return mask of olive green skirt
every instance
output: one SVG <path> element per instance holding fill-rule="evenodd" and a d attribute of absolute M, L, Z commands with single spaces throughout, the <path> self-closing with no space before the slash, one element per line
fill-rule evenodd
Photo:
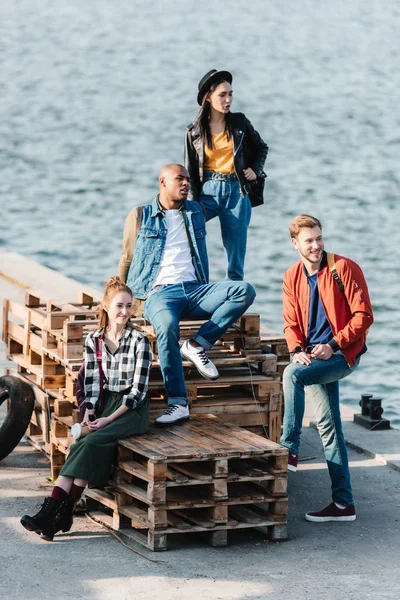
<path fill-rule="evenodd" d="M 144 433 L 149 429 L 149 401 L 147 399 L 135 409 L 131 409 L 103 428 L 91 433 L 72 444 L 68 457 L 59 475 L 87 480 L 91 487 L 104 487 L 109 479 L 112 465 L 116 457 L 118 440 L 132 435 Z M 121 406 L 123 394 L 104 390 L 104 408 L 102 414 L 96 415 L 98 417 L 106 417 L 110 415 Z"/>

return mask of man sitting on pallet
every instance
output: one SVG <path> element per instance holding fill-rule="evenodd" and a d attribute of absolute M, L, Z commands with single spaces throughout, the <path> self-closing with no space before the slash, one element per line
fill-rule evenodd
<path fill-rule="evenodd" d="M 347 452 L 342 429 L 339 402 L 339 381 L 357 369 L 361 356 L 366 350 L 366 332 L 374 320 L 366 282 L 361 269 L 356 263 L 344 257 L 325 252 L 320 220 L 305 214 L 295 217 L 289 227 L 292 243 L 299 253 L 301 260 L 286 271 L 283 283 L 283 304 L 284 330 L 291 357 L 291 364 L 284 370 L 283 385 L 285 410 L 281 444 L 289 449 L 289 470 L 296 471 L 297 466 L 301 431 L 305 405 L 305 386 L 307 386 L 316 411 L 318 428 L 321 438 L 332 484 L 332 503 L 322 510 L 305 514 L 305 518 L 310 521 L 353 521 L 356 517 L 349 472 Z"/>
<path fill-rule="evenodd" d="M 143 314 L 156 330 L 158 354 L 168 400 L 168 407 L 163 415 L 155 421 L 160 425 L 167 425 L 189 419 L 188 399 L 185 386 L 182 357 L 192 362 L 203 377 L 212 380 L 218 378 L 218 371 L 205 353 L 245 311 L 254 302 L 255 290 L 251 285 L 242 281 L 221 281 L 210 285 L 206 240 L 205 220 L 201 204 L 187 200 L 189 189 L 189 172 L 180 164 L 170 164 L 162 168 L 159 177 L 159 195 L 155 197 L 152 203 L 132 210 L 125 221 L 122 252 L 117 273 L 124 282 L 128 281 L 136 299 L 140 301 L 135 310 L 137 316 L 144 305 Z M 179 320 L 188 318 L 207 320 L 193 337 L 179 347 Z"/>

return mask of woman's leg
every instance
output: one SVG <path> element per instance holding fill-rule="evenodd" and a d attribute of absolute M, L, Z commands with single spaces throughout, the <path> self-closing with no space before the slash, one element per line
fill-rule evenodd
<path fill-rule="evenodd" d="M 219 214 L 223 244 L 227 254 L 228 261 L 227 274 L 227 278 L 231 280 L 244 280 L 244 267 L 247 243 L 247 232 L 251 217 L 251 204 L 248 195 L 242 197 L 239 182 L 223 182 L 226 187 L 226 191 L 221 200 L 221 206 Z"/>
<path fill-rule="evenodd" d="M 67 494 L 65 495 L 69 495 L 74 480 L 72 477 L 64 476 L 60 475 L 57 479 L 54 485 L 54 488 L 60 488 Z"/>
<path fill-rule="evenodd" d="M 205 220 L 208 221 L 218 215 L 220 208 L 220 193 L 219 195 L 221 181 L 216 181 L 209 179 L 211 180 L 206 180 L 203 184 L 199 199 L 200 203 L 203 205 Z"/>
<path fill-rule="evenodd" d="M 74 485 L 78 487 L 82 487 L 84 488 L 87 486 L 88 482 L 87 480 L 79 479 L 80 478 L 75 478 L 73 482 Z"/>

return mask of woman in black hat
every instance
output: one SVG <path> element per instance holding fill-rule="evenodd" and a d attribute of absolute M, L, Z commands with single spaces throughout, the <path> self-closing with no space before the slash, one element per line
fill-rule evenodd
<path fill-rule="evenodd" d="M 230 72 L 212 69 L 199 81 L 197 101 L 201 108 L 195 121 L 189 125 L 186 132 L 185 149 L 185 165 L 189 172 L 191 180 L 191 198 L 204 204 L 206 221 L 218 215 L 220 221 L 223 244 L 228 258 L 227 277 L 232 280 L 243 280 L 248 226 L 251 218 L 251 207 L 262 203 L 262 189 L 265 176 L 263 169 L 269 148 L 243 113 L 230 113 L 232 99 L 232 76 Z"/>

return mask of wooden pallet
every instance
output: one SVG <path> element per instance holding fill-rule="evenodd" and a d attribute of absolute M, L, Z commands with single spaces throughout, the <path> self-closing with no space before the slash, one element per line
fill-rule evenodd
<path fill-rule="evenodd" d="M 105 513 L 103 522 L 125 532 L 128 526 L 132 537 L 151 550 L 166 550 L 169 535 L 181 533 L 208 533 L 212 546 L 226 546 L 228 530 L 262 527 L 272 541 L 287 539 L 287 450 L 278 445 L 232 425 L 225 425 L 209 414 L 191 418 L 185 425 L 151 429 L 147 434 L 120 440 L 116 474 L 106 491 L 88 489 L 86 493 Z"/>
<path fill-rule="evenodd" d="M 189 361 L 183 362 L 191 415 L 197 415 L 205 412 L 219 416 L 226 422 L 248 428 L 275 441 L 279 441 L 282 414 L 281 370 L 287 349 L 283 337 L 260 326 L 260 319 L 258 314 L 245 314 L 225 332 L 224 336 L 209 352 L 210 358 L 216 365 L 221 375 L 217 381 L 208 381 L 199 376 L 197 371 Z M 77 302 L 63 303 L 47 297 L 44 293 L 28 290 L 24 307 L 8 300 L 4 305 L 4 339 L 8 346 L 9 357 L 16 363 L 19 375 L 56 402 L 57 409 L 53 418 L 73 416 L 77 410 L 75 395 L 78 372 L 83 360 L 84 343 L 87 333 L 98 326 L 93 298 L 83 294 Z M 157 342 L 153 327 L 143 319 L 134 319 L 132 324 L 147 335 L 153 347 L 154 357 L 149 389 L 151 420 L 157 418 L 165 409 L 167 402 L 157 351 Z M 51 434 L 50 429 L 53 414 L 50 410 L 49 418 L 42 412 L 35 410 L 28 434 L 36 444 L 39 436 L 49 454 L 55 454 L 57 466 L 61 463 L 68 447 L 66 443 L 69 435 Z M 182 340 L 192 337 L 204 321 L 189 320 L 180 322 Z"/>

